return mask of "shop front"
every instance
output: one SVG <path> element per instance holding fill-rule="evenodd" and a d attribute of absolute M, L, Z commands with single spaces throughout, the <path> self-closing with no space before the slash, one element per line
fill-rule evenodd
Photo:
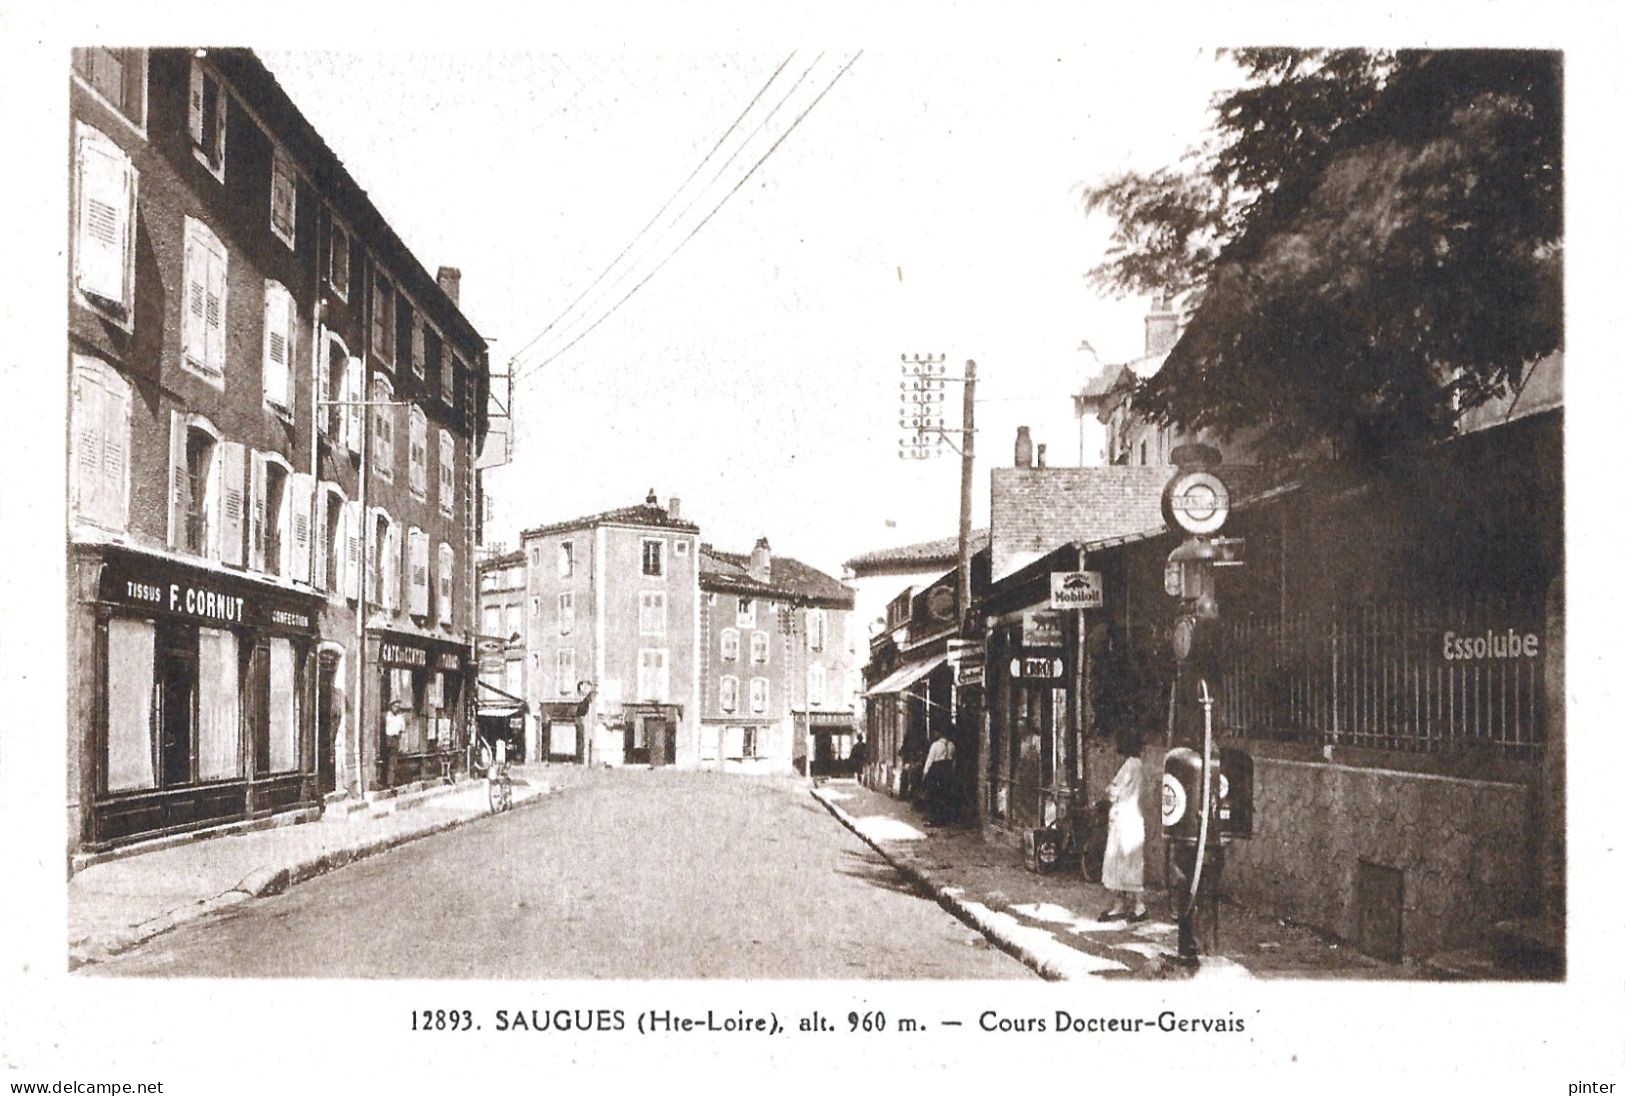
<path fill-rule="evenodd" d="M 369 665 L 374 668 L 375 695 L 368 709 L 377 714 L 370 735 L 372 758 L 371 784 L 376 788 L 398 787 L 415 782 L 440 779 L 444 762 L 454 762 L 468 741 L 468 690 L 472 661 L 469 647 L 458 643 L 404 632 L 379 631 L 369 636 Z M 406 720 L 391 765 L 384 747 L 384 716 L 398 700 Z"/>
<path fill-rule="evenodd" d="M 78 602 L 70 638 L 70 703 L 79 719 L 77 840 L 92 849 L 315 805 L 317 801 L 314 722 L 318 596 L 137 551 L 109 546 L 80 550 L 73 561 Z"/>
<path fill-rule="evenodd" d="M 551 763 L 584 763 L 586 755 L 586 718 L 591 702 L 590 696 L 578 701 L 543 701 L 538 704 L 536 731 L 538 759 Z"/>
<path fill-rule="evenodd" d="M 631 703 L 623 705 L 624 764 L 673 765 L 676 755 L 676 731 L 682 717 L 682 706 L 668 703 Z"/>

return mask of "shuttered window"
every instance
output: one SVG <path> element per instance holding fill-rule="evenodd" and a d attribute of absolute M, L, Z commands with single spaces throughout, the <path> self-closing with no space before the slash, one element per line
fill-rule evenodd
<path fill-rule="evenodd" d="M 171 418 L 169 492 L 169 546 L 212 559 L 221 559 L 222 488 L 220 467 L 223 447 L 217 435 L 204 419 L 172 411 Z"/>
<path fill-rule="evenodd" d="M 291 415 L 292 405 L 292 359 L 296 336 L 295 311 L 292 298 L 284 286 L 273 280 L 266 280 L 265 287 L 263 346 L 264 401 L 285 415 Z"/>
<path fill-rule="evenodd" d="M 126 379 L 104 361 L 75 353 L 72 357 L 73 380 L 71 494 L 74 517 L 105 529 L 121 531 L 127 529 L 129 504 L 130 385 Z"/>
<path fill-rule="evenodd" d="M 328 241 L 328 284 L 335 296 L 344 301 L 348 301 L 350 280 L 350 239 L 348 233 L 334 220 L 331 226 Z"/>
<path fill-rule="evenodd" d="M 442 542 L 439 548 L 438 599 L 438 620 L 441 625 L 449 625 L 452 620 L 452 611 L 455 565 L 455 552 L 449 544 Z"/>
<path fill-rule="evenodd" d="M 643 701 L 666 702 L 669 698 L 669 667 L 666 649 L 640 649 L 638 671 L 638 699 Z"/>
<path fill-rule="evenodd" d="M 425 532 L 414 527 L 409 530 L 408 537 L 409 593 L 408 610 L 411 615 L 422 618 L 428 616 L 430 596 L 429 553 L 429 537 Z"/>
<path fill-rule="evenodd" d="M 374 376 L 372 398 L 375 405 L 372 409 L 373 443 L 369 459 L 375 475 L 387 481 L 393 482 L 393 473 L 396 408 L 389 405 L 393 398 L 393 387 L 386 378 Z"/>
<path fill-rule="evenodd" d="M 439 432 L 438 496 L 439 511 L 448 517 L 454 515 L 455 499 L 456 465 L 456 451 L 455 440 L 450 431 L 442 428 Z"/>
<path fill-rule="evenodd" d="M 224 335 L 227 274 L 227 253 L 224 246 L 205 223 L 189 217 L 185 220 L 185 244 L 184 267 L 185 293 L 182 305 L 183 360 L 185 367 L 222 387 L 225 359 L 225 340 Z"/>
<path fill-rule="evenodd" d="M 248 484 L 247 479 L 247 456 L 245 448 L 241 443 L 222 441 L 220 445 L 220 558 L 222 562 L 239 567 L 244 566 Z"/>
<path fill-rule="evenodd" d="M 146 117 L 147 60 L 145 49 L 73 48 L 72 55 L 74 71 L 105 101 L 117 110 L 137 129 L 144 129 Z"/>
<path fill-rule="evenodd" d="M 372 346 L 374 355 L 379 364 L 393 368 L 395 360 L 395 297 L 390 282 L 375 274 L 372 295 Z"/>
<path fill-rule="evenodd" d="M 77 184 L 74 259 L 75 283 L 87 301 L 128 327 L 133 315 L 133 265 L 137 174 L 128 157 L 109 137 L 82 123 L 77 128 L 76 180 Z"/>
<path fill-rule="evenodd" d="M 664 592 L 654 591 L 645 591 L 640 593 L 640 635 L 664 635 L 666 628 L 666 600 Z"/>
<path fill-rule="evenodd" d="M 415 404 L 409 410 L 409 486 L 413 495 L 420 499 L 426 499 L 428 478 L 427 459 L 428 425 L 425 412 Z"/>
<path fill-rule="evenodd" d="M 365 393 L 363 364 L 360 358 L 350 358 L 345 373 L 345 425 L 344 429 L 345 443 L 352 454 L 359 455 L 362 447 L 365 418 L 363 405 Z"/>
<path fill-rule="evenodd" d="M 295 222 L 297 194 L 297 180 L 291 160 L 279 145 L 273 153 L 270 192 L 270 225 L 272 232 L 290 248 L 295 246 Z"/>
<path fill-rule="evenodd" d="M 316 501 L 314 497 L 316 479 L 308 473 L 295 473 L 289 479 L 286 504 L 288 516 L 287 524 L 289 541 L 287 576 L 295 582 L 310 584 L 313 578 L 312 557 Z"/>
<path fill-rule="evenodd" d="M 189 106 L 189 130 L 195 157 L 206 166 L 217 179 L 223 180 L 225 169 L 225 139 L 227 108 L 227 98 L 220 80 L 198 59 L 194 58 L 191 63 Z"/>
<path fill-rule="evenodd" d="M 810 705 L 822 705 L 825 701 L 825 669 L 823 665 L 816 663 L 807 668 L 807 700 Z"/>
<path fill-rule="evenodd" d="M 463 367 L 460 358 L 454 355 L 446 355 L 445 364 L 441 372 L 441 388 L 443 401 L 449 407 L 455 407 L 456 388 L 458 380 L 458 374 Z"/>

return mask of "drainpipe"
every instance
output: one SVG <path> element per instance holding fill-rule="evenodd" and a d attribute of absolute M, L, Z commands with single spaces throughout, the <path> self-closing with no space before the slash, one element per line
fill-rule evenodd
<path fill-rule="evenodd" d="M 363 350 L 361 357 L 361 425 L 358 502 L 361 525 L 358 547 L 359 568 L 355 631 L 356 649 L 353 736 L 355 743 L 355 764 L 358 796 L 365 798 L 366 788 L 363 747 L 365 667 L 365 645 L 367 605 L 366 579 L 368 567 L 367 507 L 371 424 L 369 420 L 367 395 L 369 375 L 367 346 L 370 341 L 372 296 L 364 276 L 361 288 L 364 295 L 362 332 Z"/>

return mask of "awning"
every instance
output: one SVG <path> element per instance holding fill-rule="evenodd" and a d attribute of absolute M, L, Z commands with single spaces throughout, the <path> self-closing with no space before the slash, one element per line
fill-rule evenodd
<path fill-rule="evenodd" d="M 908 664 L 896 670 L 863 695 L 872 696 L 901 692 L 947 662 L 948 654 L 944 652 L 920 662 Z"/>

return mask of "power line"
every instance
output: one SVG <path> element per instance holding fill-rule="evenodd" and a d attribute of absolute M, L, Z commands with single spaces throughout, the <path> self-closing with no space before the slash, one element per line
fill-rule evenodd
<path fill-rule="evenodd" d="M 702 229 L 744 184 L 845 74 L 862 55 L 863 51 L 859 50 L 835 75 L 825 87 L 793 121 L 790 125 L 723 198 L 678 244 L 674 250 L 595 322 L 561 349 L 520 374 L 516 379 L 521 379 L 552 362 L 567 352 L 605 321 L 650 280 Z"/>
<path fill-rule="evenodd" d="M 575 299 L 539 333 L 513 354 L 512 359 L 516 361 L 520 355 L 538 342 L 574 309 L 609 273 L 665 212 L 711 158 L 773 83 L 796 53 L 793 49 L 774 71 L 745 107 L 691 172 L 654 215 L 621 251 Z"/>
<path fill-rule="evenodd" d="M 673 217 L 667 226 L 666 232 L 672 230 L 682 223 L 696 204 L 728 170 L 766 125 L 795 93 L 823 58 L 824 54 L 820 53 L 795 81 L 770 111 L 760 119 L 711 178 L 696 191 L 682 210 Z M 603 295 L 587 312 L 594 311 L 603 300 L 610 296 L 636 269 L 644 256 L 640 256 L 632 262 L 621 268 L 609 285 Z"/>

